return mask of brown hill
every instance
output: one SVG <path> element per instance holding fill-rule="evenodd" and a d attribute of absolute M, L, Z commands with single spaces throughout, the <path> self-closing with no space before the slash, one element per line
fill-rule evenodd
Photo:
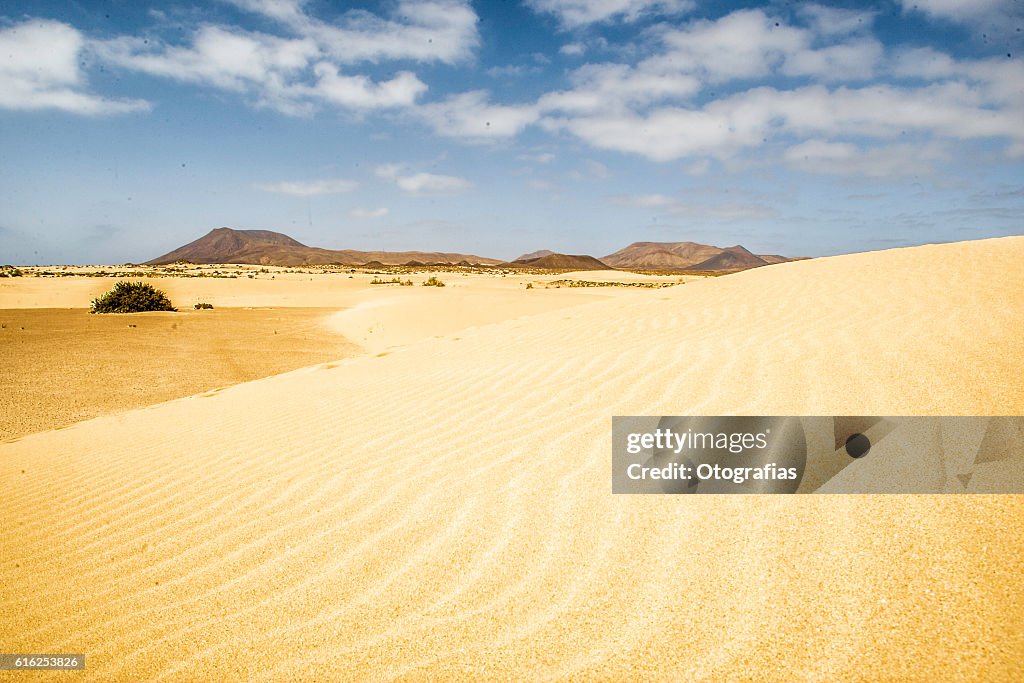
<path fill-rule="evenodd" d="M 691 242 L 636 242 L 601 259 L 606 263 L 616 268 L 646 270 L 692 270 L 715 271 L 737 270 L 794 260 L 787 257 L 776 255 L 759 256 L 753 254 L 741 246 L 725 248 Z"/>
<path fill-rule="evenodd" d="M 721 248 L 692 242 L 636 242 L 601 259 L 615 268 L 654 269 L 684 269 L 713 257 L 721 252 Z"/>
<path fill-rule="evenodd" d="M 542 249 L 536 251 L 524 254 L 516 258 L 513 262 L 519 261 L 523 261 L 542 257 L 552 255 L 556 252 L 546 249 Z"/>
<path fill-rule="evenodd" d="M 507 265 L 514 267 L 559 270 L 611 270 L 610 266 L 589 255 L 572 255 L 551 253 L 544 256 L 533 258 L 516 260 Z"/>
<path fill-rule="evenodd" d="M 411 260 L 449 264 L 465 260 L 479 264 L 498 264 L 499 260 L 457 253 L 407 251 L 399 252 L 342 250 L 331 250 L 307 246 L 281 233 L 263 230 L 239 230 L 221 227 L 194 241 L 148 262 L 153 265 L 173 263 L 182 259 L 194 263 L 235 263 L 284 266 L 341 264 L 359 265 L 376 260 L 387 265 L 400 265 Z"/>
<path fill-rule="evenodd" d="M 720 250 L 721 252 L 701 262 L 687 268 L 687 270 L 700 271 L 737 271 L 767 265 L 768 262 L 739 245 Z"/>

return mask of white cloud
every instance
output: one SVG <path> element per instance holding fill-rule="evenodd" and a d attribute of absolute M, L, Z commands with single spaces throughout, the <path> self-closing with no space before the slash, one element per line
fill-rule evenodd
<path fill-rule="evenodd" d="M 412 106 L 428 86 L 407 69 L 380 83 L 361 73 L 343 73 L 341 65 L 392 60 L 454 63 L 469 58 L 479 41 L 476 14 L 465 0 L 407 0 L 397 3 L 387 17 L 356 9 L 346 12 L 333 24 L 311 16 L 302 0 L 229 0 L 235 5 L 280 23 L 288 37 L 215 25 L 202 25 L 185 45 L 171 45 L 155 40 L 126 37 L 94 42 L 93 49 L 100 58 L 123 68 L 186 82 L 198 83 L 249 95 L 255 104 L 295 115 L 309 114 L 324 104 L 355 110 Z"/>
<path fill-rule="evenodd" d="M 406 173 L 402 164 L 389 164 L 377 167 L 375 171 L 378 177 L 394 182 L 397 186 L 408 194 L 421 195 L 457 194 L 465 191 L 472 187 L 472 183 L 464 178 L 422 172 L 416 173 Z"/>
<path fill-rule="evenodd" d="M 926 175 L 932 173 L 932 162 L 947 158 L 946 154 L 936 145 L 921 146 L 905 144 L 877 147 L 865 149 L 851 143 L 811 139 L 793 146 L 785 151 L 784 160 L 791 165 L 805 171 L 838 175 L 860 175 L 870 177 L 888 177 L 906 175 Z"/>
<path fill-rule="evenodd" d="M 581 56 L 585 53 L 586 49 L 585 45 L 580 42 L 572 42 L 564 45 L 560 47 L 559 52 L 564 55 L 569 56 Z"/>
<path fill-rule="evenodd" d="M 907 131 L 958 140 L 1004 137 L 1019 144 L 1024 142 L 1024 130 L 1019 125 L 1022 113 L 1019 106 L 992 107 L 983 88 L 952 82 L 913 88 L 881 86 L 830 89 L 817 85 L 789 90 L 761 87 L 711 102 L 702 108 L 664 107 L 644 113 L 614 111 L 574 117 L 548 118 L 544 123 L 549 129 L 567 131 L 597 148 L 636 153 L 661 162 L 696 155 L 725 158 L 744 150 L 760 146 L 768 136 L 863 136 L 873 138 L 894 138 Z"/>
<path fill-rule="evenodd" d="M 607 166 L 594 160 L 586 160 L 582 169 L 573 172 L 569 175 L 575 179 L 581 179 L 588 178 L 598 180 L 605 180 L 611 177 L 611 173 Z"/>
<path fill-rule="evenodd" d="M 733 203 L 712 203 L 692 202 L 660 194 L 645 194 L 643 195 L 617 195 L 610 198 L 613 203 L 621 205 L 654 210 L 675 215 L 682 215 L 697 219 L 720 220 L 764 219 L 775 215 L 775 210 L 769 207 L 751 204 Z"/>
<path fill-rule="evenodd" d="M 754 146 L 760 141 L 762 121 L 748 123 L 744 128 L 730 128 L 731 122 L 717 112 L 679 108 L 663 108 L 643 115 L 632 112 L 588 115 L 584 116 L 546 119 L 544 125 L 550 130 L 565 130 L 596 148 L 638 154 L 657 161 L 667 161 L 693 155 L 728 156 L 743 147 Z"/>
<path fill-rule="evenodd" d="M 85 39 L 75 28 L 55 21 L 31 20 L 0 31 L 0 108 L 22 110 L 55 109 L 83 115 L 115 114 L 148 110 L 151 106 L 143 100 L 114 100 L 91 94 L 86 89 L 86 80 L 80 69 L 80 55 L 85 45 Z"/>
<path fill-rule="evenodd" d="M 884 48 L 880 42 L 872 38 L 865 38 L 841 44 L 814 49 L 800 50 L 787 56 L 781 70 L 787 76 L 807 76 L 827 81 L 839 80 L 843 81 L 868 80 L 873 78 L 884 57 Z"/>
<path fill-rule="evenodd" d="M 916 49 L 890 54 L 863 27 L 871 15 L 809 6 L 802 13 L 810 26 L 793 26 L 775 20 L 761 10 L 740 10 L 714 21 L 695 21 L 683 27 L 656 31 L 661 49 L 636 64 L 591 64 L 571 72 L 573 88 L 540 96 L 541 126 L 552 132 L 566 132 L 597 148 L 637 154 L 660 162 L 687 157 L 728 158 L 781 137 L 795 139 L 863 136 L 876 141 L 914 132 L 923 145 L 935 140 L 1008 139 L 1007 155 L 1024 153 L 1024 89 L 1024 63 L 1008 60 L 957 60 L 931 49 Z M 861 173 L 903 173 L 907 170 L 876 151 L 856 155 Z M 693 96 L 720 83 L 752 80 L 754 87 L 695 106 Z M 756 84 L 777 75 L 803 79 L 811 84 L 784 89 Z M 855 87 L 850 83 L 875 79 L 881 72 L 897 79 L 921 79 L 918 85 L 885 83 Z M 825 87 L 824 82 L 847 82 L 847 86 Z"/>
<path fill-rule="evenodd" d="M 517 156 L 518 160 L 542 164 L 546 164 L 550 163 L 556 159 L 556 155 L 552 153 L 538 153 L 534 154 L 522 154 Z"/>
<path fill-rule="evenodd" d="M 541 67 L 534 65 L 529 65 L 516 64 L 514 65 L 509 65 L 489 67 L 486 71 L 487 75 L 493 78 L 517 78 L 532 74 L 540 73 Z"/>
<path fill-rule="evenodd" d="M 666 30 L 661 37 L 666 49 L 659 59 L 649 60 L 648 64 L 656 64 L 665 70 L 672 69 L 701 76 L 705 80 L 713 83 L 767 76 L 781 66 L 787 55 L 809 47 L 810 33 L 806 30 L 778 23 L 761 10 L 740 10 L 713 21 L 697 21 L 682 29 Z"/>
<path fill-rule="evenodd" d="M 334 24 L 321 21 L 304 12 L 304 3 L 293 0 L 230 0 L 236 5 L 279 21 L 300 36 L 314 39 L 326 54 L 342 63 L 407 59 L 428 62 L 438 61 L 451 64 L 468 59 L 479 42 L 477 27 L 478 18 L 467 0 L 400 0 L 387 18 L 363 10 L 349 10 Z"/>
<path fill-rule="evenodd" d="M 189 47 L 169 46 L 160 42 L 133 38 L 121 38 L 94 43 L 94 51 L 105 61 L 133 70 L 186 82 L 206 83 L 220 88 L 239 91 L 271 81 L 278 87 L 291 76 L 304 69 L 319 52 L 315 43 L 307 39 L 287 39 L 260 33 L 245 32 L 214 26 L 203 26 L 197 31 Z"/>
<path fill-rule="evenodd" d="M 263 184 L 256 186 L 264 191 L 302 197 L 306 197 L 327 194 L 345 193 L 350 192 L 358 187 L 358 182 L 344 179 L 324 179 L 309 181 L 286 181 L 269 184 Z"/>
<path fill-rule="evenodd" d="M 249 11 L 261 14 L 273 19 L 284 22 L 300 22 L 306 19 L 304 8 L 307 0 L 228 0 L 232 4 Z"/>
<path fill-rule="evenodd" d="M 1009 14 L 1016 0 L 899 0 L 905 12 L 920 11 L 932 17 L 958 22 L 972 22 L 1004 13 Z"/>
<path fill-rule="evenodd" d="M 564 28 L 576 28 L 590 24 L 618 19 L 629 22 L 634 21 L 645 15 L 658 14 L 680 14 L 691 10 L 696 6 L 692 0 L 527 0 L 527 4 L 537 12 L 554 15 Z"/>
<path fill-rule="evenodd" d="M 817 34 L 825 36 L 844 35 L 868 30 L 872 25 L 875 15 L 874 11 L 862 11 L 831 7 L 811 3 L 799 7 L 797 12 Z"/>
<path fill-rule="evenodd" d="M 642 106 L 658 100 L 687 98 L 700 91 L 700 82 L 696 77 L 684 73 L 659 71 L 644 64 L 634 68 L 624 64 L 592 64 L 583 66 L 572 73 L 570 79 L 574 86 L 571 90 L 550 93 L 540 98 L 538 105 L 546 111 L 591 112 L 622 108 L 626 106 Z"/>
<path fill-rule="evenodd" d="M 420 94 L 427 90 L 427 86 L 412 73 L 407 71 L 400 72 L 391 80 L 378 83 L 374 83 L 364 75 L 348 76 L 339 74 L 337 67 L 325 62 L 315 65 L 314 70 L 318 77 L 316 86 L 307 91 L 311 94 L 347 108 L 364 109 L 411 106 Z"/>
<path fill-rule="evenodd" d="M 366 218 L 371 219 L 384 217 L 389 214 L 389 209 L 385 207 L 372 209 L 359 207 L 361 208 L 355 208 L 350 211 L 350 215 L 357 218 Z"/>
<path fill-rule="evenodd" d="M 516 135 L 524 128 L 538 119 L 539 113 L 536 107 L 531 105 L 502 105 L 489 102 L 488 93 L 484 91 L 471 91 L 450 97 L 440 102 L 424 105 L 418 108 L 417 112 L 439 135 L 475 140 L 484 140 L 510 137 Z"/>
<path fill-rule="evenodd" d="M 314 40 L 307 38 L 287 39 L 260 33 L 244 32 L 213 26 L 204 26 L 198 30 L 189 47 L 172 46 L 134 38 L 123 38 L 97 43 L 94 49 L 106 61 L 133 70 L 186 82 L 201 83 L 227 90 L 251 94 L 258 105 L 271 107 L 288 114 L 307 114 L 321 102 L 356 110 L 410 106 L 428 87 L 413 74 L 403 70 L 390 80 L 376 83 L 364 75 L 343 75 L 330 61 L 316 61 L 323 53 Z M 306 75 L 311 70 L 316 81 L 308 83 Z"/>

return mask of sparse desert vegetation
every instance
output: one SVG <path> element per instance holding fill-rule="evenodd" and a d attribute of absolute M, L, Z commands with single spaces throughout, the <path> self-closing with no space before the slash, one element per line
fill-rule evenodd
<path fill-rule="evenodd" d="M 563 287 L 575 288 L 582 287 L 628 287 L 657 289 L 674 286 L 686 283 L 682 280 L 670 282 L 644 282 L 596 281 L 562 279 L 552 281 L 545 286 L 558 288 Z M 532 288 L 532 283 L 527 285 L 527 289 Z"/>
<path fill-rule="evenodd" d="M 176 311 L 165 293 L 144 282 L 117 281 L 109 292 L 92 301 L 91 313 L 132 313 L 152 311 Z"/>
<path fill-rule="evenodd" d="M 427 280 L 423 282 L 423 286 L 445 287 L 445 283 L 435 276 L 430 276 Z"/>
<path fill-rule="evenodd" d="M 210 310 L 214 308 L 213 305 L 205 302 L 200 302 L 193 305 L 194 310 Z"/>
<path fill-rule="evenodd" d="M 404 280 L 404 281 L 397 277 L 394 277 L 389 280 L 384 280 L 383 278 L 375 277 L 370 282 L 371 285 L 385 285 L 396 284 L 400 286 L 413 286 L 414 283 L 408 279 Z"/>
<path fill-rule="evenodd" d="M 23 272 L 19 269 L 13 266 L 9 265 L 0 266 L 0 277 L 19 277 L 23 276 Z"/>

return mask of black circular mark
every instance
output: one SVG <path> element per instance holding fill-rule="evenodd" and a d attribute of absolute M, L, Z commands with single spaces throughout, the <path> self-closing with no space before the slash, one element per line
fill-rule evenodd
<path fill-rule="evenodd" d="M 846 451 L 851 457 L 856 458 L 862 457 L 868 453 L 871 447 L 870 439 L 862 433 L 857 433 L 852 435 L 846 440 L 845 447 Z"/>

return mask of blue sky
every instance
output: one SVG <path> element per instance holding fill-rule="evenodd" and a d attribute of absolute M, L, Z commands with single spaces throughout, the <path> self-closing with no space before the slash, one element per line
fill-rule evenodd
<path fill-rule="evenodd" d="M 445 250 L 505 258 L 542 248 L 601 256 L 636 240 L 743 244 L 757 253 L 817 255 L 1024 233 L 1024 4 L 1018 0 L 894 0 L 879 3 L 711 2 L 700 0 L 441 0 L 334 3 L 321 0 L 225 0 L 210 3 L 50 2 L 5 2 L 0 13 L 0 263 L 114 263 L 152 258 L 220 226 L 278 230 L 311 245 L 333 248 Z"/>

